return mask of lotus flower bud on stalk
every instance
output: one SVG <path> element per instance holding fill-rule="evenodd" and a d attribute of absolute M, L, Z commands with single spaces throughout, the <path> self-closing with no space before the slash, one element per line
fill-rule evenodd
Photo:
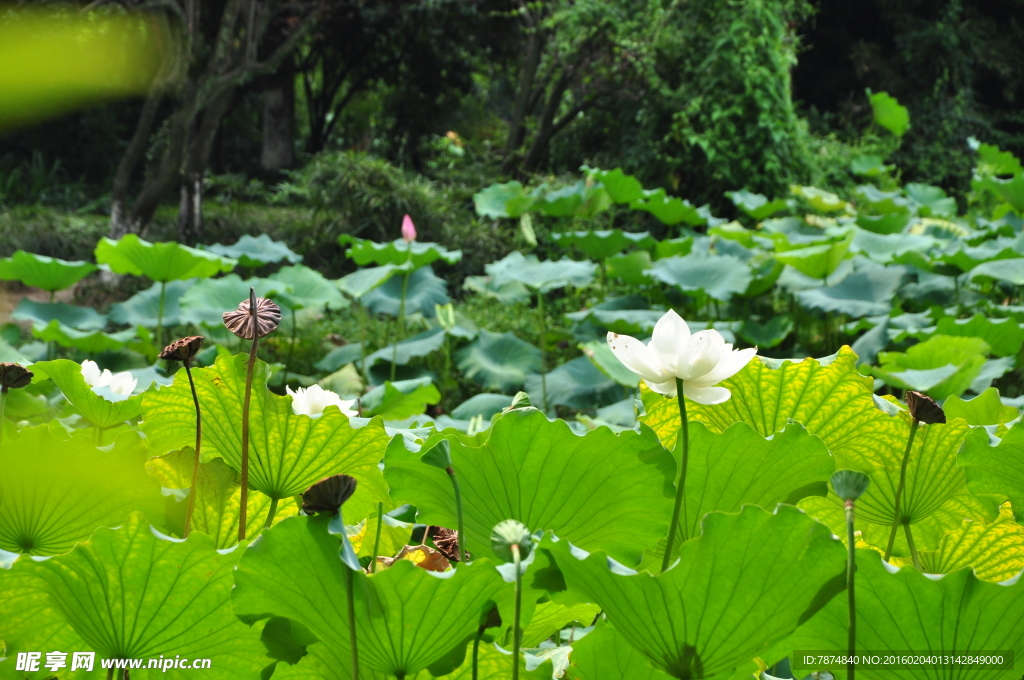
<path fill-rule="evenodd" d="M 944 412 L 935 400 L 922 393 L 914 391 L 906 391 L 905 398 L 912 421 L 907 444 L 902 460 L 899 480 L 894 499 L 894 517 L 884 557 L 887 562 L 891 557 L 899 525 L 902 519 L 902 509 L 901 505 L 903 492 L 905 488 L 907 468 L 917 430 L 920 424 L 943 424 L 947 421 Z M 904 531 L 913 561 L 914 566 L 920 570 L 921 565 L 909 522 L 904 524 Z"/>
<path fill-rule="evenodd" d="M 238 304 L 238 309 L 223 313 L 223 320 L 226 327 L 238 337 L 252 341 L 247 368 L 242 417 L 241 450 L 241 489 L 238 537 L 239 541 L 244 540 L 246 535 L 247 503 L 248 491 L 249 433 L 249 415 L 251 398 L 252 376 L 256 359 L 259 339 L 268 335 L 278 327 L 282 318 L 280 307 L 267 298 L 256 298 L 254 289 L 250 287 L 250 297 Z M 268 527 L 272 524 L 279 500 L 272 497 L 265 526 Z"/>
<path fill-rule="evenodd" d="M 847 571 L 848 620 L 847 680 L 855 680 L 856 628 L 855 579 L 856 564 L 855 559 L 856 550 L 855 539 L 855 502 L 868 488 L 870 481 L 867 475 L 862 472 L 851 470 L 840 470 L 832 475 L 831 480 L 834 491 L 844 502 L 847 530 L 847 546 L 848 552 Z"/>
<path fill-rule="evenodd" d="M 188 503 L 183 532 L 183 537 L 188 538 L 191 528 L 191 522 L 194 510 L 197 493 L 198 472 L 200 457 L 202 433 L 200 405 L 191 370 L 191 360 L 199 353 L 204 340 L 204 336 L 189 336 L 175 341 L 163 349 L 159 354 L 159 358 L 168 361 L 179 361 L 183 363 L 192 393 L 196 415 L 196 438 L 193 467 Z"/>
<path fill-rule="evenodd" d="M 412 219 L 408 214 L 405 214 L 403 218 L 401 229 L 402 238 L 408 243 L 415 241 L 417 237 L 417 232 Z"/>
<path fill-rule="evenodd" d="M 659 319 L 654 329 L 652 340 L 646 344 L 630 336 L 608 333 L 607 342 L 614 355 L 628 368 L 642 378 L 652 390 L 668 397 L 677 397 L 681 419 L 680 442 L 681 454 L 674 509 L 662 565 L 663 572 L 669 567 L 677 531 L 684 493 L 688 460 L 688 427 L 684 396 L 700 404 L 713 405 L 727 401 L 731 395 L 728 389 L 716 384 L 733 376 L 751 361 L 756 354 L 756 348 L 734 350 L 732 344 L 726 342 L 718 331 L 712 329 L 691 333 L 685 321 L 675 311 L 670 310 Z"/>
<path fill-rule="evenodd" d="M 506 562 L 513 562 L 515 571 L 515 592 L 513 629 L 512 680 L 518 680 L 519 674 L 520 651 L 522 642 L 521 615 L 522 585 L 522 560 L 527 559 L 533 550 L 533 538 L 528 528 L 519 521 L 510 519 L 501 522 L 493 527 L 491 537 L 491 546 L 496 555 Z"/>
<path fill-rule="evenodd" d="M 30 384 L 34 374 L 29 370 L 19 364 L 10 362 L 0 362 L 0 444 L 2 444 L 3 431 L 5 424 L 4 417 L 7 395 L 10 389 L 17 389 L 22 388 Z"/>

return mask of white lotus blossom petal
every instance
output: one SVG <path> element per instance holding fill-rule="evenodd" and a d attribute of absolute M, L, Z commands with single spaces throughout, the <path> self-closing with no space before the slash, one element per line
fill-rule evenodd
<path fill-rule="evenodd" d="M 287 394 L 291 396 L 293 412 L 298 415 L 305 415 L 316 418 L 322 415 L 326 407 L 330 405 L 337 406 L 344 415 L 351 417 L 358 415 L 358 411 L 354 408 L 356 400 L 344 400 L 337 394 L 314 384 L 307 388 L 299 388 L 293 392 L 290 387 L 286 387 Z"/>
<path fill-rule="evenodd" d="M 655 325 L 652 340 L 647 345 L 633 337 L 611 333 L 606 336 L 610 349 L 624 365 L 643 379 L 653 391 L 668 396 L 677 396 L 677 379 L 683 380 L 683 394 L 691 400 L 708 405 L 722 403 L 731 397 L 729 390 L 715 385 L 734 375 L 756 356 L 756 347 L 736 351 L 731 343 L 727 343 L 717 330 L 711 329 L 691 334 L 686 322 L 671 309 Z"/>
<path fill-rule="evenodd" d="M 112 373 L 109 369 L 100 370 L 96 362 L 89 360 L 84 360 L 81 365 L 82 377 L 90 387 L 107 387 L 112 393 L 129 397 L 135 390 L 139 381 L 129 372 Z"/>

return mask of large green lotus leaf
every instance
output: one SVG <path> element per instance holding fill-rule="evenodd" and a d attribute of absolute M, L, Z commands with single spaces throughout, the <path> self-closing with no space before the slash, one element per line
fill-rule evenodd
<path fill-rule="evenodd" d="M 516 180 L 502 184 L 493 184 L 474 195 L 473 200 L 476 211 L 481 217 L 502 218 L 517 218 L 529 210 L 535 201 L 535 197 L 526 192 L 522 184 Z"/>
<path fill-rule="evenodd" d="M 493 555 L 490 546 L 491 527 L 505 519 L 517 519 L 533 530 L 548 530 L 585 548 L 604 550 L 623 562 L 638 564 L 643 549 L 652 547 L 666 534 L 672 500 L 673 462 L 651 431 L 614 433 L 604 427 L 578 436 L 562 420 L 550 421 L 537 409 L 514 409 L 497 418 L 483 444 L 474 447 L 453 436 L 446 437 L 461 489 L 469 551 L 482 556 Z M 418 456 L 401 446 L 389 448 L 384 467 L 393 502 L 413 504 L 419 511 L 418 521 L 439 526 L 457 526 L 454 492 L 445 472 L 421 462 Z"/>
<path fill-rule="evenodd" d="M 905 389 L 921 391 L 939 400 L 955 394 L 959 395 L 969 388 L 981 371 L 990 348 L 982 338 L 934 335 L 927 340 L 911 347 L 905 352 L 879 352 L 878 357 L 880 367 L 872 369 L 872 373 L 887 383 Z"/>
<path fill-rule="evenodd" d="M 46 325 L 55 320 L 66 326 L 79 330 L 103 330 L 107 324 L 107 318 L 91 308 L 77 307 L 61 302 L 50 303 L 33 301 L 27 298 L 22 298 L 17 307 L 11 314 L 11 319 L 17 321 L 30 321 L 35 325 Z"/>
<path fill-rule="evenodd" d="M 605 340 L 594 340 L 587 343 L 580 343 L 579 348 L 600 372 L 619 384 L 635 390 L 639 383 L 640 377 L 621 362 L 612 351 Z"/>
<path fill-rule="evenodd" d="M 574 261 L 567 258 L 541 261 L 534 255 L 524 256 L 516 250 L 506 256 L 492 271 L 494 285 L 501 286 L 513 282 L 517 282 L 532 290 L 544 293 L 569 286 L 580 288 L 587 286 L 593 282 L 598 266 L 591 261 Z"/>
<path fill-rule="evenodd" d="M 573 408 L 588 408 L 605 406 L 622 400 L 626 396 L 620 383 L 603 372 L 586 356 L 581 356 L 562 364 L 545 375 L 547 408 L 557 405 L 563 405 Z M 528 392 L 534 405 L 544 406 L 544 388 L 539 374 L 530 374 L 525 381 L 524 389 Z"/>
<path fill-rule="evenodd" d="M 792 217 L 774 218 L 763 221 L 760 226 L 763 233 L 774 242 L 777 251 L 786 251 L 813 245 L 828 245 L 841 241 L 846 233 L 845 231 L 838 234 L 831 230 L 826 230 L 819 226 L 812 225 L 802 218 L 791 216 Z"/>
<path fill-rule="evenodd" d="M 606 274 L 609 279 L 614 279 L 630 285 L 640 285 L 645 284 L 649 281 L 647 273 L 651 265 L 651 254 L 645 250 L 637 250 L 629 253 L 610 257 L 606 262 Z"/>
<path fill-rule="evenodd" d="M 428 405 L 437 404 L 441 399 L 441 394 L 428 376 L 421 378 L 392 382 L 388 381 L 367 393 L 362 400 L 363 413 L 367 416 L 379 416 L 388 421 L 402 420 L 411 416 L 422 414 Z"/>
<path fill-rule="evenodd" d="M 650 336 L 658 320 L 666 313 L 659 310 L 635 309 L 624 310 L 614 309 L 601 309 L 596 307 L 586 310 L 564 314 L 566 318 L 578 324 L 583 323 L 590 323 L 607 331 L 634 336 Z"/>
<path fill-rule="evenodd" d="M 1020 414 L 1018 409 L 1002 403 L 997 389 L 990 387 L 974 398 L 966 400 L 954 395 L 946 399 L 943 404 L 943 409 L 948 419 L 963 418 L 969 425 L 976 426 L 1002 425 L 1016 419 Z"/>
<path fill-rule="evenodd" d="M 735 422 L 746 422 L 765 438 L 784 429 L 791 419 L 803 425 L 810 434 L 820 437 L 837 460 L 838 467 L 897 466 L 906 441 L 907 425 L 874 406 L 873 381 L 857 372 L 855 354 L 845 345 L 836 355 L 821 360 L 807 359 L 799 362 L 755 359 L 734 376 L 719 383 L 731 391 L 731 398 L 722 404 L 707 406 L 687 401 L 687 411 L 689 419 L 703 422 L 712 432 L 722 432 Z M 641 386 L 647 415 L 641 419 L 657 432 L 664 446 L 671 450 L 676 447 L 680 428 L 678 406 L 674 399 L 668 399 Z"/>
<path fill-rule="evenodd" d="M 360 571 L 355 574 L 356 631 L 360 665 L 393 676 L 398 672 L 408 677 L 442 659 L 476 632 L 482 612 L 491 601 L 511 599 L 510 588 L 488 560 L 480 560 L 471 565 L 460 565 L 448 578 L 441 578 L 404 560 L 397 560 L 393 566 L 368 577 Z M 328 532 L 329 517 L 293 517 L 266 531 L 244 552 L 235 577 L 236 585 L 232 597 L 235 612 L 246 622 L 276 615 L 302 622 L 316 637 L 336 651 L 339 660 L 349 658 L 349 630 L 344 565 L 338 557 L 339 540 Z"/>
<path fill-rule="evenodd" d="M 947 653 L 951 651 L 987 654 L 993 650 L 1012 650 L 1017 660 L 1024 654 L 1024 580 L 1018 578 L 1011 586 L 979 581 L 967 568 L 935 580 L 909 567 L 891 574 L 875 551 L 859 550 L 857 554 L 856 601 L 857 611 L 856 646 L 858 650 L 905 650 L 922 655 Z M 786 644 L 787 655 L 795 650 L 846 650 L 848 637 L 848 605 L 845 597 L 836 597 L 804 625 Z M 987 669 L 965 664 L 906 668 L 898 666 L 858 667 L 856 677 L 869 680 L 1018 680 L 1021 671 Z M 829 671 L 838 678 L 847 679 L 845 668 L 835 667 Z M 815 668 L 804 666 L 801 676 Z"/>
<path fill-rule="evenodd" d="M 293 413 L 291 397 L 277 395 L 266 389 L 271 367 L 259 360 L 254 368 L 250 415 L 249 486 L 273 498 L 282 499 L 301 493 L 320 479 L 335 474 L 348 474 L 358 479 L 358 489 L 348 504 L 362 509 L 362 518 L 388 497 L 377 463 L 382 459 L 388 438 L 379 420 L 355 429 L 336 407 L 330 405 L 318 419 Z M 209 461 L 219 456 L 236 471 L 241 467 L 241 424 L 247 356 L 241 354 L 233 356 L 219 356 L 213 366 L 192 371 L 203 414 L 202 460 Z M 160 454 L 195 445 L 195 412 L 189 383 L 184 370 L 178 370 L 173 385 L 145 393 L 142 408 L 144 417 L 142 427 L 155 451 Z"/>
<path fill-rule="evenodd" d="M 238 555 L 216 551 L 210 538 L 198 532 L 185 541 L 169 539 L 154 532 L 141 514 L 135 513 L 118 529 L 98 529 L 89 541 L 78 545 L 70 552 L 44 561 L 35 571 L 42 587 L 76 633 L 102 658 L 128 658 L 183 657 L 212 659 L 209 674 L 222 678 L 255 677 L 266 664 L 265 649 L 259 640 L 259 631 L 240 623 L 231 609 L 232 575 Z M 189 677 L 191 669 L 168 671 L 145 669 L 131 672 L 133 677 Z"/>
<path fill-rule="evenodd" d="M 813 245 L 781 252 L 777 252 L 775 256 L 777 260 L 794 268 L 806 275 L 816 279 L 827 280 L 827 277 L 834 273 L 841 263 L 847 256 L 853 238 L 852 234 L 845 239 L 829 244 Z"/>
<path fill-rule="evenodd" d="M 361 359 L 364 351 L 362 343 L 357 342 L 339 346 L 333 349 L 319 361 L 314 365 L 317 369 L 326 372 L 334 372 L 349 364 L 355 363 Z"/>
<path fill-rule="evenodd" d="M 735 332 L 738 336 L 749 344 L 761 348 L 770 348 L 775 347 L 782 343 L 794 330 L 793 316 L 778 314 L 774 314 L 767 322 L 748 319 L 744 320 L 743 325 Z"/>
<path fill-rule="evenodd" d="M 774 286 L 785 270 L 785 265 L 772 257 L 762 255 L 751 258 L 747 263 L 754 278 L 742 294 L 743 297 L 754 297 L 765 293 Z"/>
<path fill-rule="evenodd" d="M 916 252 L 923 253 L 940 241 L 930 236 L 904 233 L 884 234 L 873 233 L 862 229 L 857 229 L 850 249 L 856 253 L 861 253 L 872 260 L 882 264 L 888 264 L 892 262 L 899 256 L 909 252 Z"/>
<path fill-rule="evenodd" d="M 606 621 L 600 621 L 594 630 L 578 642 L 573 643 L 570 664 L 565 677 L 571 680 L 669 680 L 670 676 L 652 665 L 647 658 L 631 646 L 613 626 Z"/>
<path fill-rule="evenodd" d="M 55 258 L 33 254 L 18 249 L 10 258 L 0 259 L 0 280 L 16 280 L 26 285 L 49 291 L 60 291 L 71 287 L 83 278 L 97 269 L 93 263 L 82 261 L 67 261 Z"/>
<path fill-rule="evenodd" d="M 664 224 L 673 225 L 684 222 L 692 226 L 704 224 L 707 220 L 701 213 L 699 209 L 694 207 L 688 200 L 675 197 L 669 197 L 663 187 L 655 190 L 643 190 L 641 197 L 630 202 L 630 208 L 634 210 L 642 210 L 650 213 Z"/>
<path fill-rule="evenodd" d="M 641 198 L 643 194 L 642 184 L 634 176 L 625 174 L 620 167 L 613 170 L 603 170 L 584 166 L 582 170 L 593 180 L 602 184 L 613 202 L 620 204 L 630 203 Z"/>
<path fill-rule="evenodd" d="M 400 239 L 386 243 L 377 243 L 369 240 L 356 238 L 344 234 L 338 238 L 341 245 L 350 245 L 345 253 L 361 267 L 371 263 L 379 265 L 402 265 L 410 262 L 413 268 L 418 269 L 439 260 L 449 264 L 455 264 L 462 259 L 462 250 L 450 251 L 438 243 L 414 241 L 410 242 Z"/>
<path fill-rule="evenodd" d="M 197 493 L 192 520 L 192 531 L 199 531 L 210 536 L 218 549 L 229 548 L 237 543 L 240 502 L 239 474 L 220 459 L 216 459 L 200 464 L 197 476 Z M 190 446 L 179 451 L 153 458 L 146 462 L 146 470 L 159 481 L 161 488 L 191 491 L 194 456 L 194 451 Z M 255 535 L 264 525 L 271 502 L 269 496 L 254 493 L 247 496 L 247 536 Z M 287 502 L 277 510 L 275 522 L 299 512 L 295 503 Z M 187 502 L 187 496 L 181 502 Z"/>
<path fill-rule="evenodd" d="M 136 329 L 132 328 L 113 333 L 106 333 L 102 331 L 80 331 L 64 325 L 54 319 L 45 325 L 34 324 L 32 330 L 33 337 L 37 338 L 46 342 L 54 342 L 61 346 L 76 348 L 89 355 L 94 355 L 102 352 L 120 349 L 137 338 Z"/>
<path fill-rule="evenodd" d="M 907 183 L 904 187 L 904 193 L 918 205 L 918 214 L 927 217 L 956 217 L 957 207 L 956 199 L 948 196 L 941 187 L 919 183 Z"/>
<path fill-rule="evenodd" d="M 669 257 L 657 260 L 649 271 L 650 277 L 663 283 L 676 287 L 685 292 L 703 292 L 714 299 L 726 302 L 735 295 L 744 293 L 752 281 L 753 276 L 748 266 L 740 259 L 731 255 L 721 255 L 713 257 L 699 254 Z"/>
<path fill-rule="evenodd" d="M 389 264 L 377 267 L 362 268 L 343 277 L 336 281 L 337 287 L 344 293 L 354 299 L 361 298 L 369 292 L 384 283 L 397 273 L 408 271 L 408 267 Z"/>
<path fill-rule="evenodd" d="M 726 678 L 738 670 L 755 670 L 752 660 L 781 642 L 843 587 L 843 548 L 829 530 L 792 506 L 782 505 L 773 513 L 749 505 L 736 514 L 713 513 L 705 517 L 702 536 L 681 546 L 678 563 L 657 577 L 646 573 L 626 575 L 603 554 L 587 555 L 564 540 L 548 545 L 569 589 L 580 592 L 600 606 L 624 639 L 660 669 L 679 679 Z M 766 559 L 765 546 L 771 546 L 771 559 Z"/>
<path fill-rule="evenodd" d="M 788 205 L 785 199 L 778 199 L 770 201 L 764 194 L 754 193 L 744 190 L 728 192 L 725 194 L 735 205 L 755 220 L 762 220 L 769 217 L 778 212 L 787 209 Z"/>
<path fill-rule="evenodd" d="M 0 548 L 14 552 L 23 552 L 35 555 L 51 555 L 67 552 L 78 542 L 86 540 L 95 528 L 116 526 L 124 521 L 132 511 L 141 510 L 154 519 L 162 519 L 164 503 L 158 484 L 144 473 L 143 466 L 147 452 L 145 442 L 135 431 L 123 431 L 107 447 L 97 448 L 92 432 L 80 432 L 66 439 L 56 439 L 45 424 L 5 436 L 0 456 L 3 472 L 0 476 Z"/>
<path fill-rule="evenodd" d="M 604 260 L 623 251 L 632 246 L 640 248 L 651 248 L 655 243 L 648 232 L 641 232 L 637 233 L 625 232 L 619 229 L 605 230 L 575 231 L 552 234 L 552 239 L 565 249 L 573 245 L 578 248 L 589 258 L 593 260 Z"/>
<path fill-rule="evenodd" d="M 179 323 L 181 297 L 195 284 L 195 280 L 176 280 L 166 283 L 162 294 L 162 284 L 156 283 L 149 288 L 136 294 L 124 302 L 112 305 L 109 317 L 113 323 L 150 328 L 157 328 L 160 317 L 160 307 L 161 293 L 164 298 L 162 326 L 173 326 Z"/>
<path fill-rule="evenodd" d="M 892 306 L 892 299 L 898 288 L 903 275 L 902 268 L 878 268 L 868 271 L 854 272 L 833 286 L 797 291 L 795 294 L 801 305 L 808 308 L 841 313 L 851 318 L 888 314 Z"/>
<path fill-rule="evenodd" d="M 453 409 L 451 413 L 452 417 L 458 419 L 469 419 L 480 414 L 487 421 L 494 415 L 502 412 L 511 406 L 513 398 L 507 395 L 502 394 L 480 393 L 472 397 Z"/>
<path fill-rule="evenodd" d="M 569 217 L 575 215 L 582 205 L 586 188 L 585 183 L 581 180 L 576 183 L 563 186 L 557 189 L 550 188 L 546 182 L 535 188 L 530 194 L 535 200 L 530 209 L 552 217 Z"/>
<path fill-rule="evenodd" d="M 144 276 L 158 282 L 194 278 L 207 278 L 232 271 L 237 264 L 235 260 L 172 242 L 148 243 L 134 234 L 128 234 L 116 241 L 105 237 L 96 245 L 95 256 L 98 263 L 108 265 L 114 273 Z"/>
<path fill-rule="evenodd" d="M 981 428 L 975 429 L 967 436 L 957 461 L 966 474 L 967 487 L 974 494 L 994 495 L 1011 501 L 1016 520 L 1024 524 L 1024 426 L 1018 422 L 993 446 L 987 433 Z"/>
<path fill-rule="evenodd" d="M 855 188 L 854 192 L 857 197 L 858 211 L 877 214 L 909 213 L 909 202 L 902 195 L 900 191 L 884 191 L 871 184 L 865 184 Z"/>
<path fill-rule="evenodd" d="M 304 258 L 290 249 L 286 243 L 272 240 L 267 234 L 261 234 L 256 237 L 246 234 L 240 237 L 238 241 L 231 245 L 223 245 L 219 243 L 211 245 L 200 245 L 199 248 L 227 258 L 237 260 L 239 265 L 248 269 L 252 269 L 266 264 L 286 261 L 292 264 L 298 264 Z"/>
<path fill-rule="evenodd" d="M 96 392 L 87 384 L 82 376 L 81 367 L 78 363 L 64 359 L 39 362 L 32 365 L 32 370 L 35 375 L 33 381 L 38 382 L 48 378 L 53 380 L 67 399 L 84 418 L 98 428 L 110 428 L 135 418 L 140 414 L 142 403 L 142 395 L 136 395 L 117 401 L 110 401 Z"/>
<path fill-rule="evenodd" d="M 868 96 L 872 109 L 874 122 L 887 130 L 897 137 L 902 137 L 910 127 L 910 118 L 907 108 L 899 104 L 897 100 L 886 92 L 873 93 L 868 89 Z"/>
<path fill-rule="evenodd" d="M 203 280 L 193 283 L 181 297 L 179 302 L 181 310 L 180 319 L 182 323 L 203 324 L 213 327 L 220 327 L 223 323 L 222 313 L 236 309 L 239 303 L 248 299 L 251 286 L 258 296 L 273 298 L 285 289 L 281 282 L 263 278 L 251 278 L 243 281 L 237 274 L 230 274 L 219 278 Z"/>
<path fill-rule="evenodd" d="M 271 281 L 276 281 L 286 287 L 277 298 L 279 303 L 292 309 L 326 309 L 336 310 L 346 308 L 350 302 L 344 298 L 337 286 L 317 271 L 303 265 L 295 265 L 284 267 L 269 277 Z"/>
<path fill-rule="evenodd" d="M 503 305 L 509 305 L 530 302 L 530 292 L 525 286 L 517 281 L 506 281 L 500 285 L 496 285 L 491 276 L 466 276 L 463 282 L 463 289 L 496 300 Z"/>
<path fill-rule="evenodd" d="M 518 338 L 512 332 L 496 333 L 481 329 L 477 338 L 466 346 L 456 352 L 455 357 L 458 368 L 468 379 L 486 388 L 505 392 L 522 386 L 528 374 L 540 371 L 540 349 Z"/>
<path fill-rule="evenodd" d="M 424 266 L 408 274 L 407 278 L 405 302 L 405 314 L 420 313 L 427 318 L 432 318 L 436 315 L 435 306 L 450 303 L 445 280 L 437 277 L 429 266 Z M 392 276 L 390 279 L 365 294 L 359 301 L 374 314 L 381 313 L 396 317 L 400 311 L 404 276 Z"/>
<path fill-rule="evenodd" d="M 590 626 L 600 614 L 600 608 L 596 605 L 587 603 L 570 605 L 564 605 L 549 601 L 537 605 L 531 617 L 528 625 L 523 628 L 522 643 L 523 648 L 534 648 L 558 633 L 562 629 L 572 624 L 581 628 Z M 507 626 L 506 631 L 511 635 L 511 626 Z"/>
<path fill-rule="evenodd" d="M 858 214 L 856 218 L 857 225 L 867 232 L 880 235 L 900 235 L 912 218 L 911 212 L 894 212 L 880 215 Z M 871 247 L 872 253 L 868 255 L 874 259 L 876 255 L 882 258 L 886 257 L 882 248 L 884 241 L 864 239 L 861 243 L 875 241 Z M 911 242 L 900 238 L 896 243 L 902 245 Z M 888 261 L 883 258 L 877 261 Z"/>
<path fill-rule="evenodd" d="M 958 319 L 954 317 L 943 317 L 939 319 L 932 333 L 918 335 L 923 338 L 936 334 L 951 336 L 981 337 L 989 346 L 992 353 L 1000 357 L 1014 356 L 1019 352 L 1024 341 L 1024 329 L 1015 319 L 990 319 L 983 314 L 979 313 L 968 319 Z"/>
<path fill-rule="evenodd" d="M 414 359 L 430 355 L 443 347 L 447 334 L 443 328 L 434 328 L 405 339 L 395 344 L 384 347 L 366 356 L 365 363 L 367 368 L 372 367 L 378 362 L 394 363 L 398 365 L 405 365 Z"/>
<path fill-rule="evenodd" d="M 806 200 L 814 211 L 822 213 L 829 213 L 849 208 L 849 204 L 841 199 L 835 194 L 812 186 L 792 185 L 789 191 L 794 195 Z"/>
<path fill-rule="evenodd" d="M 1009 503 L 1001 506 L 999 517 L 994 521 L 987 524 L 976 520 L 965 519 L 960 529 L 944 535 L 937 550 L 919 552 L 919 558 L 924 572 L 932 574 L 947 574 L 970 566 L 978 578 L 988 581 L 1000 582 L 1014 577 L 1024 569 L 1024 527 L 1014 520 Z M 908 557 L 894 557 L 891 562 L 900 566 L 912 566 L 912 559 Z"/>
<path fill-rule="evenodd" d="M 935 550 L 942 535 L 960 528 L 964 516 L 985 523 L 994 519 L 998 511 L 994 504 L 971 496 L 967 489 L 964 471 L 957 466 L 957 453 L 970 427 L 965 421 L 958 419 L 948 423 L 921 426 L 917 432 L 907 468 L 906 484 L 901 502 L 901 517 L 893 554 L 910 555 L 903 524 L 910 526 L 918 550 Z M 872 479 L 868 489 L 857 501 L 857 525 L 866 543 L 885 550 L 894 520 L 895 495 L 900 477 L 899 470 L 877 468 L 873 470 L 862 470 Z M 845 529 L 845 519 L 842 500 L 831 493 L 826 497 L 807 498 L 799 503 L 802 508 L 840 533 Z M 894 452 L 897 458 L 902 458 L 902 452 Z M 905 430 L 909 437 L 909 425 L 905 424 Z"/>
<path fill-rule="evenodd" d="M 1017 257 L 1012 259 L 1002 259 L 982 263 L 970 270 L 968 276 L 971 281 L 998 281 L 1017 286 L 1024 285 L 1024 258 Z"/>

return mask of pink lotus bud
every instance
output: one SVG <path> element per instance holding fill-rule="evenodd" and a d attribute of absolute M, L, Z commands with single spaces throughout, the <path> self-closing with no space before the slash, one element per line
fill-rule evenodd
<path fill-rule="evenodd" d="M 413 222 L 410 216 L 406 214 L 403 219 L 401 230 L 402 238 L 407 242 L 415 241 L 417 237 L 417 233 Z"/>

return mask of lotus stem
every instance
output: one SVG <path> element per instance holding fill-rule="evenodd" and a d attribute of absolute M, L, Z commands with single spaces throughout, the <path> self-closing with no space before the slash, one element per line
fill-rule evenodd
<path fill-rule="evenodd" d="M 538 303 L 538 311 L 540 319 L 540 341 L 541 363 L 541 370 L 542 404 L 545 415 L 548 411 L 548 401 L 546 383 L 547 364 L 546 347 L 546 316 L 544 306 L 544 293 L 539 288 L 537 293 Z"/>
<path fill-rule="evenodd" d="M 5 425 L 5 408 L 9 389 L 6 385 L 0 389 L 0 446 L 2 446 L 3 432 Z"/>
<path fill-rule="evenodd" d="M 379 552 L 382 530 L 384 510 L 383 511 L 384 506 L 383 502 L 378 502 L 377 517 L 377 523 L 374 543 L 370 565 L 370 573 L 375 573 L 377 569 L 377 563 Z"/>
<path fill-rule="evenodd" d="M 519 660 L 522 637 L 522 632 L 520 628 L 522 591 L 521 556 L 520 546 L 512 543 L 511 548 L 515 570 L 515 588 L 513 632 L 513 659 L 512 680 L 518 680 L 519 674 Z"/>
<path fill-rule="evenodd" d="M 158 306 L 158 312 L 156 333 L 157 347 L 163 346 L 163 319 L 165 303 L 165 294 L 166 282 L 160 281 L 160 294 Z"/>
<path fill-rule="evenodd" d="M 916 417 L 912 422 L 908 441 L 902 461 L 899 480 L 894 501 L 894 518 L 884 557 L 887 562 L 891 557 L 898 528 L 901 518 L 901 504 L 902 496 L 905 486 L 907 469 L 912 448 L 914 441 L 920 422 Z"/>
<path fill-rule="evenodd" d="M 855 570 L 856 572 L 854 518 L 855 506 L 853 500 L 846 500 L 845 505 L 845 511 L 847 528 L 848 550 L 847 573 L 848 611 L 849 622 L 848 627 L 848 651 L 847 680 L 854 680 L 856 665 L 853 660 L 856 650 L 856 619 L 855 596 Z"/>
<path fill-rule="evenodd" d="M 55 292 L 57 291 L 51 290 L 49 292 L 49 303 L 53 303 L 55 299 Z"/>
<path fill-rule="evenodd" d="M 265 529 L 271 527 L 275 518 L 278 507 L 279 501 L 278 497 L 271 497 L 271 502 L 266 520 L 265 519 L 264 527 Z"/>
<path fill-rule="evenodd" d="M 345 576 L 345 582 L 347 594 L 347 611 L 349 627 L 349 634 L 351 653 L 351 676 L 354 680 L 359 678 L 359 669 L 356 626 L 355 615 L 354 590 L 354 573 L 352 569 L 345 565 L 344 570 Z"/>
<path fill-rule="evenodd" d="M 478 680 L 479 647 L 483 635 L 486 629 L 484 625 L 481 625 L 474 639 L 472 658 L 472 673 L 471 680 Z"/>
<path fill-rule="evenodd" d="M 404 320 L 409 273 L 404 273 L 403 277 L 399 309 L 396 321 L 396 331 L 393 345 L 392 358 L 390 374 L 390 380 L 393 382 L 396 376 L 397 360 L 397 345 L 401 335 L 404 334 Z"/>
<path fill-rule="evenodd" d="M 906 539 L 910 550 L 914 567 L 920 571 L 923 571 L 922 565 L 919 556 L 912 534 L 912 531 L 909 523 L 904 523 L 903 525 Z"/>
<path fill-rule="evenodd" d="M 197 491 L 198 472 L 200 461 L 200 456 L 202 433 L 200 404 L 190 367 L 191 359 L 185 359 L 184 365 L 191 389 L 196 413 L 196 440 L 192 474 L 190 490 L 183 534 L 184 539 L 188 537 L 191 529 L 191 522 L 194 510 Z"/>
<path fill-rule="evenodd" d="M 249 426 L 252 380 L 253 372 L 258 349 L 259 333 L 255 331 L 248 360 L 243 406 L 242 421 L 242 444 L 240 509 L 238 537 L 239 542 L 246 539 L 246 526 L 248 487 L 249 450 Z M 252 328 L 259 329 L 255 318 L 256 312 L 255 293 L 250 289 L 250 312 L 253 317 Z"/>
<path fill-rule="evenodd" d="M 688 437 L 688 425 L 686 412 L 683 379 L 676 379 L 678 405 L 681 419 L 680 440 L 679 444 L 681 451 L 680 465 L 673 512 L 666 544 L 666 548 L 662 564 L 662 572 L 666 571 L 670 566 L 684 498 L 689 446 Z"/>
<path fill-rule="evenodd" d="M 460 488 L 455 471 L 452 467 L 448 467 L 446 471 L 452 483 L 456 502 L 458 541 L 458 547 L 460 559 L 464 564 L 469 562 L 469 554 L 465 544 L 464 519 L 462 500 Z"/>

